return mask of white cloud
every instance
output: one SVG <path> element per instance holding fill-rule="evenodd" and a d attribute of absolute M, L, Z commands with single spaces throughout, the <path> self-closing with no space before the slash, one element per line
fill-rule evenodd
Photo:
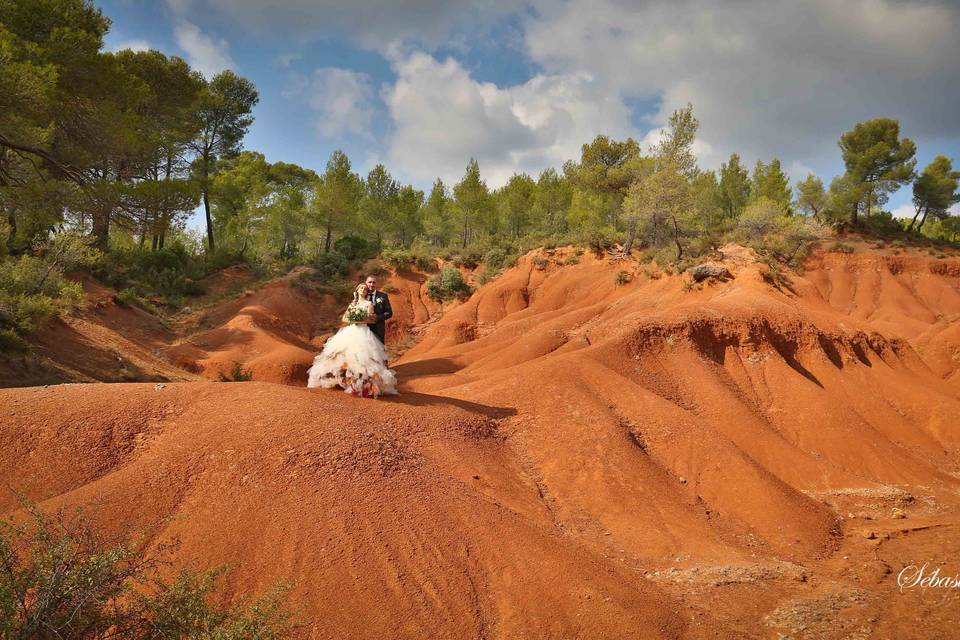
<path fill-rule="evenodd" d="M 909 203 L 905 203 L 893 209 L 890 213 L 896 218 L 913 218 L 916 212 L 914 206 Z"/>
<path fill-rule="evenodd" d="M 652 123 L 661 125 L 672 110 L 691 101 L 701 122 L 700 137 L 714 149 L 710 165 L 715 166 L 733 150 L 750 160 L 775 156 L 817 167 L 837 156 L 836 139 L 857 121 L 882 115 L 901 119 L 904 135 L 919 139 L 960 135 L 960 120 L 955 116 L 960 97 L 960 9 L 949 3 L 889 0 L 812 1 L 722 2 L 692 0 L 633 2 L 629 0 L 536 0 L 538 12 L 525 23 L 527 46 L 533 59 L 551 73 L 590 72 L 610 91 L 647 99 L 661 97 L 663 107 Z"/>
<path fill-rule="evenodd" d="M 371 129 L 375 112 L 375 94 L 370 77 L 366 74 L 335 67 L 325 67 L 315 71 L 312 77 L 304 83 L 300 90 L 309 105 L 317 114 L 316 127 L 323 136 L 330 138 L 339 138 L 346 134 L 352 134 L 371 139 Z"/>
<path fill-rule="evenodd" d="M 548 166 L 560 166 L 564 160 L 579 156 L 579 146 L 602 130 L 619 136 L 629 131 L 629 111 L 620 98 L 601 88 L 589 74 L 538 75 L 523 84 L 505 88 L 475 80 L 461 64 L 450 58 L 441 61 L 422 51 L 399 51 L 395 48 L 389 55 L 398 80 L 382 92 L 394 126 L 388 140 L 387 156 L 391 166 L 404 178 L 420 183 L 427 182 L 438 176 L 450 183 L 460 178 L 470 156 L 478 160 L 483 175 L 491 186 L 501 185 L 516 171 L 536 172 Z"/>
<path fill-rule="evenodd" d="M 209 78 L 226 69 L 232 69 L 235 65 L 229 53 L 229 45 L 225 40 L 212 37 L 206 34 L 196 25 L 186 20 L 179 20 L 174 28 L 174 37 L 179 47 L 183 50 L 190 65 Z"/>
<path fill-rule="evenodd" d="M 117 52 L 128 49 L 135 52 L 141 52 L 150 50 L 155 48 L 148 41 L 141 39 L 132 39 L 118 42 L 108 47 L 108 51 L 113 52 Z"/>

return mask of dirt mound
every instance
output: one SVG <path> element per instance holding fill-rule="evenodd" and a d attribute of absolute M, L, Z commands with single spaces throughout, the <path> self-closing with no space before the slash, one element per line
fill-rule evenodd
<path fill-rule="evenodd" d="M 245 291 L 240 296 L 209 307 L 182 320 L 189 336 L 168 350 L 167 357 L 176 365 L 210 379 L 219 379 L 221 374 L 228 374 L 237 363 L 256 380 L 303 386 L 306 382 L 306 372 L 327 337 L 337 330 L 346 301 L 331 294 L 319 294 L 307 268 L 300 268 L 259 288 Z M 413 328 L 428 321 L 438 307 L 425 294 L 426 274 L 409 269 L 386 275 L 381 286 L 389 292 L 395 317 L 388 324 L 388 342 L 393 351 L 410 341 Z"/>
<path fill-rule="evenodd" d="M 168 362 L 161 353 L 175 335 L 161 320 L 140 308 L 123 306 L 117 302 L 115 292 L 89 277 L 78 277 L 84 288 L 85 306 L 78 313 L 49 321 L 31 340 L 31 349 L 23 352 L 0 353 L 0 387 L 95 381 L 117 382 L 150 380 L 161 381 L 196 379 L 194 375 Z"/>
<path fill-rule="evenodd" d="M 141 527 L 164 520 L 153 543 L 178 538 L 177 562 L 234 564 L 228 588 L 236 596 L 261 591 L 281 580 L 294 580 L 291 598 L 304 622 L 303 637 L 360 638 L 443 638 L 571 636 L 677 638 L 687 623 L 677 612 L 678 603 L 638 573 L 613 564 L 559 532 L 537 496 L 536 486 L 503 450 L 508 446 L 492 421 L 496 409 L 411 393 L 411 405 L 382 401 L 371 414 L 369 401 L 261 383 L 233 384 L 193 383 L 162 385 L 70 385 L 46 389 L 0 390 L 0 424 L 20 424 L 20 430 L 0 429 L 0 483 L 28 484 L 28 496 L 52 504 L 97 501 L 104 525 Z M 69 465 L 61 465 L 63 451 L 85 451 Z M 0 498 L 4 511 L 16 507 L 9 494 Z"/>

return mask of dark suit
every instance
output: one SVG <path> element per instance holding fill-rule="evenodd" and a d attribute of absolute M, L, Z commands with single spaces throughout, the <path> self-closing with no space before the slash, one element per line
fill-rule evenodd
<path fill-rule="evenodd" d="M 392 317 L 392 310 L 388 295 L 378 290 L 373 293 L 367 294 L 366 299 L 373 303 L 376 322 L 369 325 L 371 330 L 382 343 L 385 343 L 385 333 L 386 329 L 385 325 L 386 321 Z"/>

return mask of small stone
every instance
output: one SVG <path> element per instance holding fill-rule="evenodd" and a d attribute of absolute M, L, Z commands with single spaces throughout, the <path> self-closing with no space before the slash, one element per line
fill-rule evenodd
<path fill-rule="evenodd" d="M 871 531 L 865 531 L 864 534 L 864 538 L 872 540 L 877 538 L 877 534 L 875 532 Z"/>
<path fill-rule="evenodd" d="M 684 477 L 679 477 L 679 481 L 681 484 L 685 484 L 687 483 L 687 479 Z"/>

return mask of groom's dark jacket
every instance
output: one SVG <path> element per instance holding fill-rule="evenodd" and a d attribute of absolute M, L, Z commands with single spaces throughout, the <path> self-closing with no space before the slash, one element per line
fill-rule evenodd
<path fill-rule="evenodd" d="M 367 296 L 367 300 L 373 303 L 374 312 L 376 316 L 376 322 L 369 325 L 372 331 L 382 343 L 385 343 L 385 333 L 386 329 L 385 325 L 386 321 L 392 317 L 392 310 L 388 295 L 381 291 L 377 290 Z"/>

